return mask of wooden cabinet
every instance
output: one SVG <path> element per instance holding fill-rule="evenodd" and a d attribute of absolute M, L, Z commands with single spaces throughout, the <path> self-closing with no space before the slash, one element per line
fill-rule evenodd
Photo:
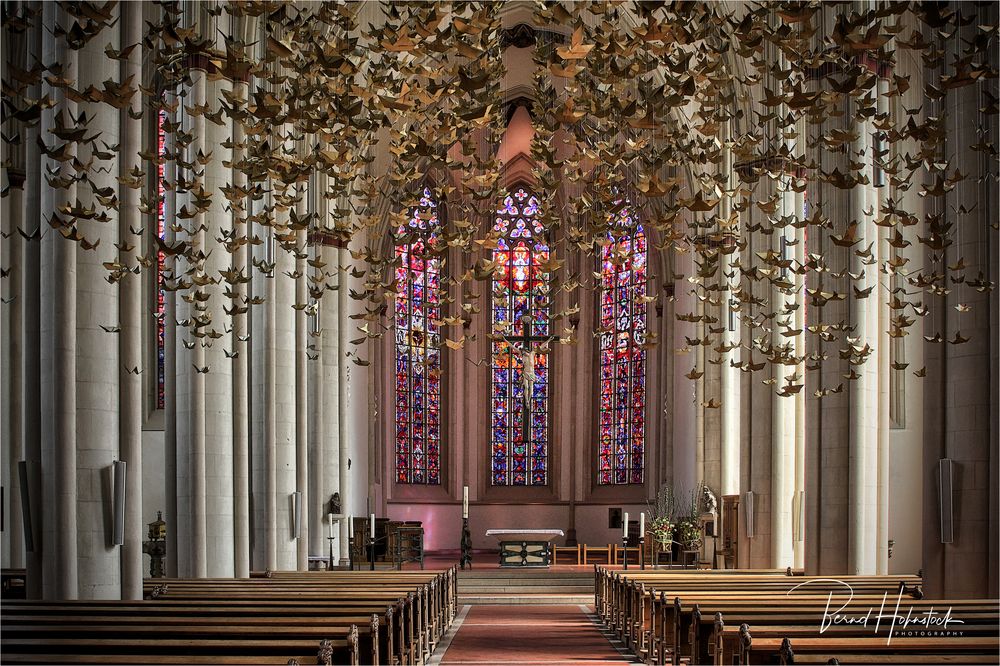
<path fill-rule="evenodd" d="M 721 561 L 722 568 L 731 569 L 737 567 L 738 559 L 739 529 L 739 515 L 740 495 L 724 495 L 722 499 L 722 505 L 720 517 L 721 523 L 721 546 L 716 553 L 716 559 Z"/>

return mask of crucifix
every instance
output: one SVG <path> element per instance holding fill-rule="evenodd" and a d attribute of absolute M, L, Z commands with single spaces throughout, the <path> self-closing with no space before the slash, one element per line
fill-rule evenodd
<path fill-rule="evenodd" d="M 521 335 L 507 335 L 502 338 L 512 347 L 512 357 L 516 356 L 520 359 L 522 368 L 521 376 L 523 392 L 522 401 L 523 406 L 522 437 L 522 442 L 526 443 L 530 442 L 530 401 L 537 376 L 535 372 L 535 353 L 547 353 L 547 343 L 557 336 L 550 335 L 533 335 L 530 315 L 523 315 L 521 319 L 522 331 Z M 536 351 L 533 343 L 540 343 L 541 352 Z"/>

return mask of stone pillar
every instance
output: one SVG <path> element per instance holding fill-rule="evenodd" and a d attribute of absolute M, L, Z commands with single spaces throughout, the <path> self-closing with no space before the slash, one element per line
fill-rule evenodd
<path fill-rule="evenodd" d="M 850 407 L 849 428 L 849 475 L 848 574 L 873 574 L 875 570 L 874 546 L 876 515 L 874 491 L 877 478 L 877 415 L 878 357 L 877 310 L 873 312 L 872 304 L 881 296 L 875 292 L 865 298 L 853 293 L 849 296 L 854 354 L 867 356 L 865 363 L 853 366 L 858 378 L 848 382 Z M 857 235 L 862 240 L 850 251 L 850 271 L 862 279 L 854 281 L 853 286 L 862 293 L 877 285 L 877 266 L 867 266 L 860 253 L 872 243 L 871 252 L 876 253 L 875 243 L 878 235 L 869 207 L 873 201 L 870 185 L 858 184 L 850 193 L 850 217 L 858 224 Z M 870 164 L 871 122 L 854 118 L 854 129 L 857 134 L 852 146 L 852 159 Z M 863 172 L 870 177 L 870 168 Z"/>
<path fill-rule="evenodd" d="M 726 278 L 726 290 L 722 294 L 719 325 L 723 327 L 722 344 L 725 350 L 721 356 L 720 375 L 721 391 L 720 424 L 721 436 L 721 482 L 719 490 L 721 495 L 739 494 L 740 488 L 740 370 L 731 364 L 740 360 L 740 321 L 739 302 L 733 294 L 740 288 L 740 269 L 728 266 L 740 256 L 738 252 L 730 255 L 723 255 L 721 271 L 733 274 Z M 732 150 L 729 144 L 729 129 L 727 125 L 726 132 L 726 142 L 722 150 L 722 172 L 726 179 L 726 193 L 721 199 L 719 205 L 719 215 L 722 220 L 729 220 L 732 213 L 732 193 L 738 184 L 734 168 Z M 742 238 L 738 222 L 731 230 L 733 242 L 737 242 Z"/>
<path fill-rule="evenodd" d="M 172 577 L 179 576 L 179 544 L 182 538 L 182 528 L 186 528 L 187 521 L 180 522 L 178 451 L 178 394 L 177 387 L 178 327 L 176 323 L 178 312 L 176 291 L 165 291 L 164 298 L 164 388 L 165 395 L 164 414 L 165 502 L 164 519 L 167 531 L 166 544 L 166 575 Z M 163 193 L 164 220 L 174 220 L 178 209 L 177 192 L 172 186 Z M 175 159 L 167 159 L 164 165 L 164 180 L 174 184 L 177 179 L 177 164 Z M 165 132 L 165 150 L 170 155 L 174 155 L 177 149 L 175 132 Z M 176 240 L 176 234 L 168 224 L 163 231 L 166 241 L 172 245 Z M 180 267 L 180 259 L 169 259 L 166 267 Z M 171 92 L 165 92 L 165 102 L 172 103 L 176 97 Z M 178 118 L 176 112 L 167 112 L 165 116 L 175 122 Z M 153 257 L 157 256 L 154 242 L 150 251 Z"/>
<path fill-rule="evenodd" d="M 205 345 L 212 341 L 206 335 L 210 328 L 202 323 L 205 314 L 200 296 L 206 294 L 207 288 L 197 284 L 181 295 L 185 305 L 178 304 L 178 316 L 185 324 L 179 334 L 184 346 L 177 348 L 177 431 L 179 572 L 181 576 L 204 577 L 208 575 L 207 553 L 206 448 L 206 377 L 211 371 Z M 193 218 L 177 220 L 187 229 L 187 239 L 195 251 L 205 249 L 207 214 L 196 211 L 193 193 L 188 192 L 180 209 L 193 213 Z M 184 110 L 182 114 L 184 130 L 193 136 L 187 147 L 186 161 L 196 164 L 197 154 L 209 151 L 206 139 L 206 122 L 203 115 L 192 116 Z M 204 106 L 206 98 L 206 75 L 203 69 L 192 67 L 189 92 L 184 105 Z M 186 279 L 202 278 L 207 259 L 188 258 L 183 264 L 183 270 L 192 272 Z M 189 174 L 189 178 L 204 187 L 207 177 Z M 210 166 L 203 167 L 207 176 Z M 196 5 L 191 11 L 198 13 Z"/>
<path fill-rule="evenodd" d="M 42 346 L 40 328 L 42 312 L 40 301 L 42 241 L 41 232 L 50 229 L 41 217 L 42 208 L 41 189 L 43 164 L 37 141 L 41 124 L 37 123 L 24 128 L 24 167 L 25 171 L 23 229 L 31 239 L 22 244 L 22 264 L 21 291 L 23 330 L 21 363 L 23 383 L 22 403 L 23 457 L 29 471 L 32 517 L 32 532 L 35 544 L 34 552 L 25 550 L 26 594 L 28 599 L 41 599 L 43 585 L 42 542 L 44 511 L 40 504 L 41 492 L 42 429 L 41 356 Z M 41 53 L 43 40 L 41 21 L 35 21 L 28 35 L 28 53 Z M 28 88 L 28 93 L 36 98 L 40 96 L 42 85 L 39 81 Z M 12 500 L 11 509 L 16 507 Z"/>
<path fill-rule="evenodd" d="M 310 524 L 309 513 L 314 501 L 309 482 L 309 446 L 307 353 L 308 337 L 308 316 L 304 308 L 308 303 L 307 270 L 307 230 L 300 230 L 297 234 L 297 242 L 295 264 L 295 304 L 297 308 L 294 312 L 295 357 L 295 488 L 300 494 L 300 517 L 296 548 L 296 568 L 300 571 L 308 570 Z M 306 194 L 300 182 L 297 192 L 298 199 L 296 206 L 299 217 L 307 216 Z M 317 492 L 316 500 L 323 502 Z"/>
<path fill-rule="evenodd" d="M 346 314 L 348 310 L 348 293 L 346 275 L 346 267 L 349 262 L 350 255 L 347 249 L 342 247 L 337 252 L 337 268 L 335 272 L 337 277 L 336 342 L 337 376 L 337 435 L 339 458 L 339 487 L 345 512 L 349 516 L 359 514 L 357 505 L 353 500 L 351 479 L 349 473 L 350 456 L 347 421 L 348 381 L 347 336 Z M 348 521 L 341 521 L 341 559 L 348 558 Z"/>
<path fill-rule="evenodd" d="M 997 469 L 1000 464 L 997 400 L 1000 377 L 1000 308 L 995 287 L 990 292 L 969 282 L 997 279 L 998 259 L 995 230 L 997 189 L 996 180 L 987 174 L 995 172 L 995 162 L 981 152 L 971 152 L 968 147 L 983 140 L 976 132 L 977 125 L 986 124 L 996 136 L 997 116 L 984 116 L 978 109 L 984 105 L 979 86 L 971 85 L 949 91 L 937 114 L 932 107 L 924 113 L 941 115 L 945 137 L 936 154 L 952 161 L 950 168 L 967 175 L 946 196 L 927 197 L 927 232 L 932 231 L 932 215 L 940 214 L 938 225 L 953 224 L 953 228 L 943 234 L 948 244 L 944 251 L 922 248 L 925 270 L 945 275 L 936 284 L 951 292 L 925 297 L 931 311 L 924 319 L 925 335 L 955 341 L 959 335 L 968 342 L 925 342 L 926 373 L 922 414 L 924 418 L 923 461 L 923 522 L 922 545 L 925 594 L 932 598 L 995 598 L 998 594 L 998 496 L 1000 492 Z M 953 539 L 943 543 L 941 531 L 942 495 L 939 472 L 941 459 L 952 460 Z M 958 52 L 978 29 L 973 25 L 959 29 L 947 54 Z M 996 6 L 981 9 L 982 25 L 997 21 Z M 960 259 L 964 257 L 965 269 L 950 270 Z M 974 207 L 965 216 L 956 210 L 959 206 Z M 965 282 L 952 282 L 952 278 L 965 274 Z M 959 303 L 969 307 L 966 312 L 957 310 Z"/>
<path fill-rule="evenodd" d="M 275 438 L 276 398 L 274 385 L 275 371 L 275 279 L 255 270 L 251 284 L 254 298 L 262 298 L 263 302 L 252 310 L 252 331 L 251 335 L 253 396 L 251 402 L 251 413 L 254 419 L 252 429 L 253 491 L 252 524 L 254 532 L 252 568 L 277 569 L 277 545 L 275 529 L 276 457 Z M 254 249 L 256 262 L 268 262 L 278 251 L 271 230 L 265 226 L 256 224 L 253 232 L 264 239 L 263 244 Z M 254 204 L 254 213 L 259 212 L 261 204 Z"/>
<path fill-rule="evenodd" d="M 295 269 L 295 260 L 290 251 L 276 243 L 274 256 L 275 266 L 272 280 L 274 296 L 272 306 L 274 322 L 272 347 L 273 361 L 274 447 L 274 488 L 272 521 L 275 550 L 275 570 L 295 570 L 297 562 L 297 551 L 292 532 L 292 495 L 296 488 L 296 436 L 295 329 L 293 305 L 295 301 L 295 280 L 290 276 Z M 288 212 L 275 209 L 275 233 L 288 234 Z M 291 127 L 285 127 L 287 133 Z"/>
<path fill-rule="evenodd" d="M 886 226 L 875 226 L 876 243 L 872 250 L 879 262 L 871 268 L 878 269 L 875 276 L 876 290 L 870 298 L 877 309 L 877 335 L 878 343 L 877 366 L 877 449 L 876 478 L 874 503 L 877 510 L 875 537 L 875 573 L 888 574 L 889 509 L 889 415 L 889 374 L 895 372 L 890 365 L 891 342 L 888 334 L 891 314 L 888 301 L 892 296 L 892 278 L 882 269 L 891 256 L 891 249 L 888 243 L 890 231 Z M 873 200 L 876 216 L 880 216 L 888 195 L 888 184 L 876 182 L 876 160 L 885 160 L 889 156 L 872 155 Z M 888 79 L 880 77 L 877 84 L 877 108 L 879 116 L 889 116 Z"/>
<path fill-rule="evenodd" d="M 686 377 L 695 361 L 695 351 L 691 350 L 680 355 L 675 350 L 673 381 L 673 463 L 671 484 L 675 490 L 692 489 L 697 481 L 695 448 L 696 444 L 696 410 L 700 409 L 695 400 L 695 384 Z M 695 271 L 691 252 L 675 256 L 676 266 L 675 272 L 684 278 L 675 282 L 675 292 L 674 313 L 694 313 L 696 300 L 692 293 L 692 285 L 687 280 Z M 684 337 L 698 337 L 698 331 L 691 323 L 676 321 L 674 325 L 675 336 L 674 349 L 680 349 L 685 346 Z"/>
<path fill-rule="evenodd" d="M 41 425 L 41 458 L 43 510 L 42 544 L 35 545 L 51 555 L 42 559 L 44 569 L 42 594 L 45 599 L 75 599 L 79 597 L 77 523 L 77 439 L 76 435 L 77 309 L 77 244 L 47 227 L 42 241 L 41 278 L 41 403 L 46 414 Z M 43 62 L 61 62 L 63 78 L 76 82 L 80 52 L 67 48 L 64 40 L 45 30 L 42 50 Z M 67 99 L 62 89 L 43 83 L 42 92 L 56 101 L 56 106 L 42 112 L 41 135 L 49 142 L 57 112 L 76 117 L 78 104 Z M 42 200 L 42 218 L 49 221 L 61 205 L 72 205 L 76 197 L 76 184 L 61 189 L 45 188 Z M 59 176 L 68 177 L 73 174 L 69 164 L 43 159 L 38 179 L 45 179 L 47 166 L 59 169 Z M 42 24 L 52 26 L 59 20 L 60 10 L 54 2 L 42 5 Z M 69 148 L 76 153 L 76 145 Z"/>
<path fill-rule="evenodd" d="M 793 564 L 792 539 L 792 501 L 794 490 L 795 460 L 794 425 L 794 400 L 790 397 L 779 395 L 778 391 L 786 384 L 785 374 L 790 373 L 790 366 L 771 362 L 770 369 L 774 382 L 771 388 L 771 472 L 770 509 L 771 567 L 783 568 Z M 784 329 L 777 322 L 793 317 L 793 312 L 785 307 L 786 289 L 774 284 L 772 276 L 770 308 L 777 313 L 772 323 L 771 343 L 776 349 L 790 344 L 781 333 Z M 783 217 L 793 214 L 794 196 L 789 189 L 789 179 L 787 175 L 780 180 L 782 188 L 780 210 Z M 791 238 L 786 228 L 774 231 L 772 251 L 780 256 L 786 253 L 784 247 Z"/>
<path fill-rule="evenodd" d="M 24 567 L 24 546 L 21 522 L 20 487 L 17 464 L 23 458 L 22 418 L 23 414 L 22 403 L 23 395 L 21 369 L 22 345 L 22 301 L 20 297 L 23 267 L 23 249 L 26 242 L 16 230 L 24 226 L 23 207 L 24 169 L 22 160 L 7 142 L 3 142 L 1 158 L 5 168 L 7 195 L 0 203 L 0 223 L 5 241 L 0 248 L 0 263 L 9 272 L 0 283 L 3 296 L 3 306 L 0 310 L 0 339 L 6 341 L 0 366 L 3 382 L 2 390 L 7 399 L 7 408 L 0 412 L 0 421 L 3 425 L 0 435 L 8 445 L 0 463 L 6 503 L 3 508 L 5 529 L 2 535 L 2 561 L 8 566 Z"/>
<path fill-rule="evenodd" d="M 196 373 L 201 379 L 205 398 L 189 407 L 198 412 L 204 428 L 205 535 L 203 548 L 206 574 L 210 578 L 235 576 L 234 478 L 234 386 L 233 367 L 236 360 L 228 356 L 227 333 L 232 327 L 224 292 L 229 285 L 223 281 L 217 284 L 210 282 L 203 287 L 209 298 L 204 304 L 204 313 L 210 316 L 209 323 L 200 330 L 207 335 L 199 340 L 196 349 L 203 349 L 203 367 L 209 368 L 205 374 Z M 232 257 L 218 240 L 233 232 L 232 214 L 226 210 L 226 201 L 222 189 L 232 184 L 232 170 L 225 165 L 232 161 L 232 149 L 223 144 L 232 139 L 231 123 L 224 115 L 222 125 L 206 119 L 203 124 L 205 152 L 212 152 L 212 160 L 206 165 L 203 179 L 205 190 L 212 195 L 211 205 L 204 215 L 207 228 L 200 235 L 205 254 L 204 273 L 207 278 L 221 281 L 220 274 L 232 268 Z M 232 83 L 225 79 L 206 81 L 206 102 L 213 113 L 219 108 L 223 93 L 229 93 Z"/>
<path fill-rule="evenodd" d="M 250 454 L 250 427 L 248 405 L 248 358 L 251 349 L 247 343 L 249 332 L 247 309 L 249 309 L 247 283 L 253 271 L 247 244 L 243 242 L 232 256 L 234 269 L 239 272 L 237 282 L 229 286 L 235 295 L 230 303 L 234 311 L 230 342 L 234 356 L 232 360 L 232 423 L 234 575 L 239 578 L 250 577 L 250 495 L 249 476 Z M 246 154 L 245 142 L 246 138 L 242 123 L 234 121 L 231 126 L 233 135 L 233 164 L 239 164 Z M 246 220 L 250 203 L 245 197 L 241 202 L 242 207 L 234 215 L 234 238 L 241 239 L 248 237 L 249 224 Z M 232 180 L 235 187 L 242 188 L 247 186 L 247 176 L 235 166 L 232 170 Z M 235 81 L 232 88 L 236 96 L 246 99 L 248 86 L 245 81 Z"/>
<path fill-rule="evenodd" d="M 125 516 L 125 540 L 121 552 L 122 584 L 121 595 L 123 599 L 142 599 L 143 560 L 142 543 L 145 535 L 142 517 L 142 438 L 143 392 L 140 372 L 145 370 L 142 341 L 142 275 L 129 272 L 123 277 L 119 287 L 120 309 L 120 350 L 121 362 L 118 367 L 120 390 L 120 456 L 127 464 Z M 141 229 L 145 224 L 139 211 L 140 190 L 122 185 L 120 189 L 121 213 L 119 235 L 128 249 L 119 251 L 119 263 L 130 269 L 139 268 L 137 258 L 142 252 L 142 235 L 135 236 L 129 228 Z M 123 176 L 142 166 L 139 156 L 141 148 L 141 118 L 128 115 L 129 108 L 136 116 L 143 111 L 143 95 L 137 88 L 129 106 L 119 113 L 122 128 L 119 173 Z M 142 13 L 140 4 L 121 4 L 121 42 L 126 45 L 136 44 L 142 40 Z M 142 48 L 137 46 L 122 64 L 121 81 L 127 81 L 131 76 L 134 86 L 142 79 Z M 151 112 L 147 115 L 155 119 L 155 115 Z"/>

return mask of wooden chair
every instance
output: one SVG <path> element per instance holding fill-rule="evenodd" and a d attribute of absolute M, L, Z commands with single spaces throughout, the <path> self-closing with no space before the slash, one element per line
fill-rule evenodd
<path fill-rule="evenodd" d="M 553 564 L 560 564 L 581 565 L 581 547 L 579 544 L 575 546 L 553 546 Z M 564 561 L 559 561 L 562 556 Z"/>
<path fill-rule="evenodd" d="M 594 546 L 587 544 L 581 545 L 582 553 L 582 565 L 597 564 L 601 564 L 610 565 L 614 564 L 613 545 L 609 544 L 601 546 Z"/>

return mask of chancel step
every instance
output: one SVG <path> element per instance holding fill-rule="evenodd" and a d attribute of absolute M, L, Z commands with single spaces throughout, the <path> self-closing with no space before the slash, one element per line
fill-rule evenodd
<path fill-rule="evenodd" d="M 459 604 L 583 604 L 594 603 L 594 576 L 592 571 L 578 571 L 526 570 L 522 571 L 478 569 L 459 573 L 458 582 Z"/>

